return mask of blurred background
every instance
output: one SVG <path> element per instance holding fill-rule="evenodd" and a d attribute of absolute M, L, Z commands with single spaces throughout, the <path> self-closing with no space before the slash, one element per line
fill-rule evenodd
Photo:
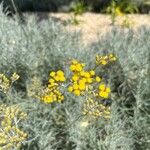
<path fill-rule="evenodd" d="M 33 15 L 37 19 L 38 23 L 42 21 L 48 20 L 50 18 L 57 22 L 61 23 L 70 32 L 75 31 L 82 31 L 82 35 L 84 43 L 88 43 L 97 39 L 97 34 L 99 33 L 104 34 L 111 29 L 114 25 L 118 27 L 137 29 L 143 26 L 150 26 L 150 0 L 0 0 L 3 5 L 3 11 L 6 12 L 10 17 L 17 12 L 23 22 L 28 19 L 28 17 Z M 70 27 L 71 24 L 71 29 Z"/>
<path fill-rule="evenodd" d="M 7 8 L 8 8 L 13 11 L 12 2 L 13 1 L 19 10 L 23 12 L 29 12 L 29 11 L 33 12 L 37 11 L 48 12 L 68 12 L 72 11 L 73 8 L 80 3 L 81 4 L 82 2 L 82 7 L 86 7 L 86 11 L 89 11 L 99 13 L 105 13 L 109 5 L 110 6 L 112 2 L 113 1 L 114 1 L 123 8 L 128 5 L 128 6 L 132 7 L 130 6 L 135 6 L 139 13 L 149 13 L 150 11 L 150 0 L 0 0 L 0 2 L 3 2 L 4 7 Z"/>

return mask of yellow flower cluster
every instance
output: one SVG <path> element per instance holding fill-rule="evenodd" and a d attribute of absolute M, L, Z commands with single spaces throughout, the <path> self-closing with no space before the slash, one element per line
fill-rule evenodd
<path fill-rule="evenodd" d="M 100 84 L 99 87 L 99 96 L 103 98 L 108 98 L 111 91 L 109 87 L 108 87 L 104 84 Z"/>
<path fill-rule="evenodd" d="M 64 72 L 60 70 L 56 72 L 51 72 L 50 75 L 49 83 L 47 88 L 43 91 L 43 95 L 41 99 L 46 103 L 60 102 L 64 100 L 64 97 L 60 91 L 59 87 L 59 83 L 61 83 L 65 81 L 66 79 L 64 75 Z"/>
<path fill-rule="evenodd" d="M 14 72 L 10 79 L 7 78 L 4 74 L 0 74 L 0 91 L 4 93 L 7 93 L 11 86 L 11 84 L 15 82 L 15 81 L 19 79 L 19 75 L 15 73 Z"/>
<path fill-rule="evenodd" d="M 11 79 L 11 83 L 13 83 L 19 79 L 20 77 L 16 72 L 12 74 Z"/>
<path fill-rule="evenodd" d="M 68 89 L 69 92 L 73 92 L 75 95 L 80 96 L 84 91 L 88 89 L 88 85 L 94 82 L 94 81 L 99 82 L 101 81 L 101 78 L 97 76 L 95 78 L 95 71 L 93 70 L 89 71 L 89 72 L 84 70 L 84 66 L 86 65 L 80 63 L 76 60 L 73 60 L 71 65 L 70 68 L 70 69 L 73 73 L 71 80 L 72 81 L 72 85 L 69 86 Z"/>
<path fill-rule="evenodd" d="M 117 58 L 112 54 L 111 54 L 104 56 L 96 55 L 96 64 L 99 65 L 104 65 L 104 66 L 111 62 L 116 61 Z"/>
<path fill-rule="evenodd" d="M 19 149 L 19 148 L 23 142 L 27 139 L 27 134 L 18 128 L 18 124 L 20 120 L 24 119 L 27 115 L 27 114 L 23 112 L 16 106 L 10 106 L 8 107 L 4 105 L 0 105 L 0 117 L 1 115 L 0 124 L 0 150 L 2 150 L 17 149 L 15 148 Z"/>
<path fill-rule="evenodd" d="M 98 101 L 94 100 L 90 98 L 87 100 L 86 100 L 83 106 L 83 114 L 86 115 L 92 116 L 97 118 L 98 117 L 102 117 L 108 119 L 106 118 L 110 118 L 110 107 L 104 106 L 103 104 L 99 104 Z"/>
<path fill-rule="evenodd" d="M 10 83 L 8 79 L 4 74 L 0 74 L 0 91 L 6 93 L 7 93 L 8 90 L 10 86 Z"/>

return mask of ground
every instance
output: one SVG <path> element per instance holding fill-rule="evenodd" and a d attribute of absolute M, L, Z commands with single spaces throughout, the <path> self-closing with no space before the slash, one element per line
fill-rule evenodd
<path fill-rule="evenodd" d="M 92 42 L 96 40 L 97 38 L 97 34 L 103 34 L 107 32 L 112 29 L 111 20 L 109 15 L 96 14 L 90 13 L 86 13 L 83 15 L 78 17 L 79 21 L 80 19 L 80 24 L 75 26 L 76 25 L 68 25 L 67 28 L 68 30 L 72 30 L 81 31 L 83 36 L 83 41 L 86 43 Z M 150 15 L 128 15 L 128 16 L 131 20 L 131 26 L 135 29 L 136 29 L 144 25 L 150 27 Z M 71 18 L 70 15 L 66 14 L 62 14 L 60 13 L 56 14 L 52 13 L 54 14 L 50 14 L 48 15 L 53 16 L 59 18 L 63 21 Z M 118 16 L 116 25 L 119 27 L 122 23 L 124 17 L 119 17 Z"/>
<path fill-rule="evenodd" d="M 111 20 L 110 15 L 99 14 L 91 13 L 86 13 L 80 16 L 78 16 L 79 24 L 80 25 L 77 25 L 67 24 L 68 21 L 71 20 L 71 14 L 65 13 L 37 13 L 37 15 L 40 21 L 48 18 L 51 16 L 57 21 L 59 21 L 65 24 L 65 29 L 69 30 L 70 31 L 81 31 L 82 33 L 82 38 L 84 43 L 87 44 L 92 42 L 96 40 L 97 38 L 97 34 L 103 35 L 104 34 L 110 30 L 112 29 Z M 150 27 L 150 15 L 143 15 L 136 14 L 132 15 L 128 15 L 127 17 L 129 18 L 131 26 L 134 30 L 136 30 L 142 26 L 146 26 Z M 125 16 L 121 17 L 118 17 L 116 23 L 116 27 L 121 27 L 122 23 L 125 18 Z"/>

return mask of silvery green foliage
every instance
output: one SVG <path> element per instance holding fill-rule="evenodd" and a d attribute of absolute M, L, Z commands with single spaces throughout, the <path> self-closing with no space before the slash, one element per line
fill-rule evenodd
<path fill-rule="evenodd" d="M 33 16 L 29 17 L 26 24 L 21 24 L 17 21 L 15 21 L 11 18 L 7 18 L 4 14 L 1 13 L 0 36 L 2 37 L 0 40 L 1 49 L 0 50 L 1 55 L 0 56 L 0 68 L 1 72 L 9 74 L 15 71 L 21 76 L 21 80 L 25 81 L 28 78 L 33 75 L 38 75 L 42 77 L 42 79 L 46 78 L 49 72 L 54 69 L 62 69 L 64 65 L 68 63 L 69 59 L 73 57 L 77 58 L 78 54 L 78 50 L 82 49 L 82 44 L 79 43 L 79 38 L 78 33 L 74 33 L 70 34 L 60 28 L 62 28 L 58 23 L 54 23 L 50 18 L 48 21 L 44 21 L 38 24 L 37 24 L 36 20 Z M 72 53 L 72 51 L 75 52 L 77 53 Z"/>
<path fill-rule="evenodd" d="M 114 101 L 112 105 L 112 118 L 110 124 L 106 127 L 106 131 L 109 136 L 106 136 L 105 142 L 101 143 L 101 141 L 98 143 L 106 145 L 106 149 L 125 149 L 123 150 L 130 149 L 150 149 L 149 141 L 150 135 L 149 128 L 150 122 L 148 121 L 150 116 L 149 107 L 150 109 L 150 90 L 149 92 L 150 84 L 149 70 L 150 68 L 150 50 L 149 52 L 150 47 L 149 43 L 150 39 L 150 27 L 143 27 L 135 32 L 131 30 L 123 30 L 115 29 L 111 32 L 107 34 L 103 37 L 97 42 L 92 44 L 92 47 L 97 51 L 102 50 L 101 52 L 105 51 L 112 52 L 117 55 L 118 59 L 118 65 L 114 66 L 110 71 L 109 78 L 113 91 L 117 93 L 112 95 Z"/>
<path fill-rule="evenodd" d="M 59 23 L 55 23 L 50 19 L 46 21 L 42 21 L 38 25 L 35 16 L 27 16 L 27 22 L 21 25 L 17 18 L 7 18 L 2 12 L 1 8 L 0 19 L 0 38 L 1 36 L 0 43 L 0 72 L 5 74 L 8 76 L 15 72 L 16 72 L 20 75 L 20 79 L 14 85 L 17 92 L 10 93 L 3 101 L 9 105 L 16 104 L 20 106 L 28 113 L 28 117 L 27 121 L 23 126 L 25 130 L 29 133 L 27 144 L 22 147 L 22 149 L 39 149 L 43 150 L 58 149 L 63 147 L 65 149 L 71 149 L 77 144 L 70 140 L 68 132 L 70 123 L 71 125 L 73 120 L 78 118 L 80 104 L 75 97 L 70 96 L 66 93 L 67 98 L 64 104 L 48 105 L 42 104 L 39 100 L 35 99 L 28 98 L 26 95 L 26 86 L 30 81 L 31 76 L 39 76 L 44 83 L 47 81 L 50 70 L 51 71 L 59 69 L 63 69 L 69 75 L 68 68 L 66 67 L 71 59 L 76 58 L 83 61 L 88 61 L 89 65 L 92 60 L 92 51 L 82 50 L 84 49 L 80 39 L 79 33 L 69 33 L 66 31 L 64 31 Z M 70 114 L 75 107 L 74 114 L 75 115 L 69 116 L 73 118 L 73 119 L 68 120 L 68 111 Z M 22 96 L 22 91 L 25 93 Z"/>
<path fill-rule="evenodd" d="M 137 87 L 137 92 L 136 96 L 137 102 L 137 107 L 135 113 L 135 123 L 136 127 L 135 130 L 138 134 L 139 139 L 138 137 L 137 143 L 138 147 L 139 147 L 142 149 L 146 149 L 150 147 L 150 141 L 149 143 L 150 135 L 149 124 L 150 124 L 149 120 L 150 116 L 150 80 L 150 51 L 144 52 L 148 55 L 146 55 L 145 59 L 143 59 L 144 64 L 145 63 L 142 67 L 141 71 L 139 73 L 138 78 L 139 76 L 139 81 Z M 148 36 L 149 37 L 145 39 L 145 44 L 147 45 L 148 49 L 150 48 L 148 40 L 150 40 L 149 35 L 150 37 L 150 33 L 146 33 Z"/>
<path fill-rule="evenodd" d="M 17 18 L 7 18 L 1 11 L 0 16 L 0 43 L 0 72 L 9 75 L 13 72 L 17 72 L 21 78 L 15 85 L 17 92 L 10 93 L 10 94 L 6 101 L 9 105 L 16 104 L 23 108 L 22 109 L 28 113 L 28 117 L 25 123 L 22 125 L 25 131 L 27 131 L 29 135 L 28 140 L 25 145 L 23 145 L 21 149 L 28 150 L 55 150 L 59 149 L 70 150 L 92 150 L 117 150 L 132 150 L 137 149 L 144 150 L 149 149 L 149 108 L 150 91 L 149 93 L 150 83 L 149 75 L 150 73 L 150 55 L 149 53 L 150 29 L 147 27 L 139 29 L 136 33 L 131 30 L 114 29 L 96 42 L 91 45 L 86 47 L 82 45 L 79 33 L 69 33 L 63 30 L 61 25 L 50 20 L 44 21 L 37 24 L 36 18 L 32 16 L 26 16 L 27 19 L 26 24 L 20 24 L 17 20 Z M 39 100 L 31 98 L 21 93 L 22 89 L 26 93 L 27 84 L 29 84 L 32 76 L 39 76 L 44 84 L 47 80 L 50 71 L 60 69 L 64 70 L 69 77 L 68 64 L 72 58 L 76 58 L 87 64 L 86 68 L 88 69 L 92 68 L 92 64 L 94 64 L 95 55 L 109 52 L 116 54 L 119 60 L 102 75 L 110 80 L 108 81 L 112 89 L 112 96 L 113 102 L 111 107 L 112 109 L 112 118 L 107 121 L 100 118 L 97 120 L 87 117 L 81 116 L 82 102 L 83 98 L 78 98 L 67 92 L 65 92 L 65 103 L 48 105 L 41 103 Z"/>

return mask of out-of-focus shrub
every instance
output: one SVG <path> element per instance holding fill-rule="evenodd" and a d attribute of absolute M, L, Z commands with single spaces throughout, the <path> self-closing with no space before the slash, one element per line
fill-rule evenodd
<path fill-rule="evenodd" d="M 44 0 L 44 1 L 42 0 L 0 0 L 0 3 L 3 2 L 5 7 L 9 7 L 9 8 L 13 13 L 14 11 L 14 7 L 13 9 L 12 1 L 14 1 L 15 4 L 18 9 L 18 10 L 25 11 L 40 11 L 61 12 L 68 12 L 71 10 L 72 6 L 78 2 L 80 2 L 80 0 Z M 111 4 L 112 0 L 82 0 L 87 7 L 90 8 L 89 11 L 98 12 L 105 12 L 106 8 Z M 149 0 L 130 0 L 124 1 L 118 0 L 120 1 L 115 1 L 118 2 L 124 7 L 125 5 L 129 5 L 125 7 L 127 8 L 131 7 L 130 2 L 139 8 L 140 12 L 144 13 L 148 13 L 150 9 L 150 7 Z"/>

